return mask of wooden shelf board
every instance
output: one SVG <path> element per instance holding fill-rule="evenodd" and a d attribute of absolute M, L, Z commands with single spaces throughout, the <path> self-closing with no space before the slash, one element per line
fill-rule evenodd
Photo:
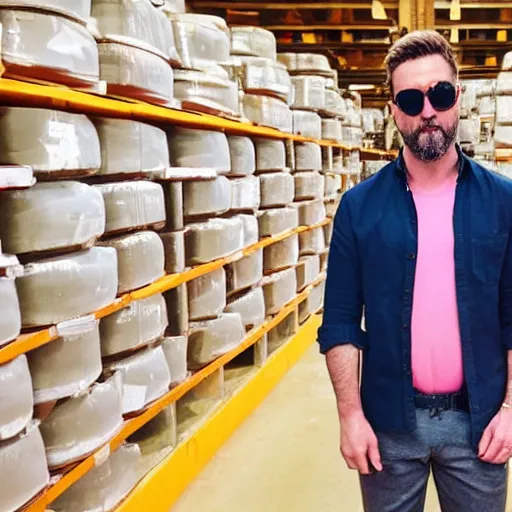
<path fill-rule="evenodd" d="M 195 8 L 213 8 L 256 11 L 269 10 L 291 10 L 310 9 L 315 10 L 338 9 L 363 9 L 367 10 L 371 9 L 371 2 L 259 2 L 255 1 L 249 2 L 242 2 L 237 0 L 231 1 L 218 1 L 192 0 L 189 4 Z M 383 1 L 384 8 L 394 9 L 398 9 L 398 2 Z"/>
<path fill-rule="evenodd" d="M 321 31 L 389 31 L 392 25 L 361 24 L 332 25 L 325 24 L 319 24 L 315 25 L 268 25 L 261 28 L 271 31 L 298 31 L 302 32 Z"/>

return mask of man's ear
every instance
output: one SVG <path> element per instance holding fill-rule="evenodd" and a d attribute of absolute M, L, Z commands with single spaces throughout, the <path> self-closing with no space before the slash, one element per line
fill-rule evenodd
<path fill-rule="evenodd" d="M 398 108 L 398 107 L 393 101 L 389 100 L 388 105 L 389 103 L 390 112 L 393 117 L 394 118 L 395 118 Z"/>

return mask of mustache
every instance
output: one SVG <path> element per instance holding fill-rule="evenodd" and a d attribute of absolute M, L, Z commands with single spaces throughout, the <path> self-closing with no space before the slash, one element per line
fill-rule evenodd
<path fill-rule="evenodd" d="M 436 123 L 435 119 L 433 118 L 426 121 L 416 130 L 416 134 L 418 135 L 424 130 L 428 128 L 434 128 L 438 129 L 446 136 L 448 135 L 446 131 L 443 127 Z"/>

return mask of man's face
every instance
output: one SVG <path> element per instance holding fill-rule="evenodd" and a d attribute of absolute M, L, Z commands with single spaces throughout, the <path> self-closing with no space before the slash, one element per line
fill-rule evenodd
<path fill-rule="evenodd" d="M 459 119 L 459 91 L 457 87 L 457 99 L 455 105 L 447 111 L 436 111 L 432 106 L 428 98 L 424 98 L 423 110 L 417 116 L 410 116 L 404 113 L 395 103 L 391 103 L 391 110 L 397 126 L 403 137 L 405 144 L 417 158 L 426 162 L 431 162 L 439 159 L 445 155 L 456 137 Z M 392 75 L 393 93 L 395 98 L 400 91 L 408 89 L 418 89 L 426 93 L 430 87 L 440 82 L 449 82 L 455 85 L 455 77 L 448 63 L 441 55 L 432 55 L 405 62 L 396 68 Z"/>

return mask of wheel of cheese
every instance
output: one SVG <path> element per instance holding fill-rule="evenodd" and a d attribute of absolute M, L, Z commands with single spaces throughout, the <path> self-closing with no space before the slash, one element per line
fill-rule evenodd
<path fill-rule="evenodd" d="M 15 281 L 19 299 L 23 325 L 27 327 L 44 326 L 57 323 L 77 317 L 89 314 L 106 306 L 116 299 L 118 282 L 117 273 L 117 255 L 114 249 L 106 247 L 94 247 L 87 250 L 58 257 L 50 258 L 26 265 L 24 275 Z"/>
<path fill-rule="evenodd" d="M 308 319 L 310 315 L 316 313 L 322 308 L 324 296 L 324 291 L 325 281 L 322 282 L 313 288 L 313 289 L 307 297 L 299 306 L 299 323 L 303 323 Z"/>
<path fill-rule="evenodd" d="M 160 52 L 168 59 L 176 60 L 177 56 L 172 28 L 166 16 L 147 1 L 131 0 L 93 0 L 92 5 L 92 16 L 96 21 L 97 27 L 103 39 L 125 42 L 147 49 Z"/>
<path fill-rule="evenodd" d="M 325 180 L 324 197 L 330 197 L 336 194 L 341 188 L 342 183 L 341 176 L 337 174 L 328 173 L 324 174 Z"/>
<path fill-rule="evenodd" d="M 131 182 L 120 182 L 98 185 L 94 185 L 101 193 L 105 202 L 106 216 L 105 234 L 111 234 L 132 231 L 147 227 L 158 228 L 165 224 L 166 216 L 165 202 L 162 186 L 156 183 L 145 181 L 135 181 Z"/>
<path fill-rule="evenodd" d="M 162 7 L 163 12 L 175 14 L 180 13 L 185 13 L 186 8 L 185 4 L 185 0 L 164 0 Z M 155 0 L 158 2 L 160 0 Z M 153 0 L 154 5 L 155 1 Z"/>
<path fill-rule="evenodd" d="M 163 242 L 158 234 L 152 231 L 143 231 L 111 239 L 101 244 L 113 248 L 117 251 L 118 269 L 118 295 L 138 289 L 152 283 L 165 275 L 165 255 Z"/>
<path fill-rule="evenodd" d="M 246 289 L 260 282 L 263 277 L 263 249 L 259 249 L 233 263 L 226 266 L 227 282 L 227 289 L 229 296 Z"/>
<path fill-rule="evenodd" d="M 230 176 L 244 176 L 253 174 L 256 169 L 256 154 L 255 147 L 252 141 L 249 137 L 239 136 L 228 136 L 228 140 L 231 164 Z"/>
<path fill-rule="evenodd" d="M 498 74 L 496 82 L 496 95 L 505 95 L 512 94 L 512 71 L 503 71 Z"/>
<path fill-rule="evenodd" d="M 18 297 L 15 282 L 13 278 L 2 277 L 4 278 L 0 278 L 0 304 L 2 304 L 2 308 L 0 310 L 0 347 L 13 340 L 20 334 L 21 326 L 21 315 Z"/>
<path fill-rule="evenodd" d="M 262 284 L 265 299 L 266 311 L 266 315 L 272 315 L 278 313 L 281 309 L 283 307 L 295 297 L 297 288 L 296 272 L 294 267 L 267 276 L 263 279 Z"/>
<path fill-rule="evenodd" d="M 260 206 L 261 199 L 260 184 L 260 179 L 255 176 L 247 176 L 242 178 L 234 178 L 230 179 L 231 191 L 231 202 L 230 211 L 235 212 L 255 212 Z"/>
<path fill-rule="evenodd" d="M 507 148 L 512 147 L 512 125 L 496 125 L 494 133 L 494 142 L 496 148 Z"/>
<path fill-rule="evenodd" d="M 73 87 L 95 86 L 99 79 L 98 49 L 93 36 L 83 25 L 69 18 L 33 9 L 28 10 L 4 7 L 0 6 L 0 22 L 3 28 L 3 38 L 1 52 L 2 61 L 8 74 L 38 80 L 54 82 Z M 62 149 L 67 146 L 62 143 Z"/>
<path fill-rule="evenodd" d="M 3 490 L 0 496 L 0 509 L 12 512 L 18 510 L 30 501 L 49 484 L 50 480 L 43 441 L 41 434 L 35 422 L 23 435 L 0 445 L 0 479 L 2 483 Z"/>
<path fill-rule="evenodd" d="M 140 411 L 149 404 L 164 395 L 169 389 L 171 381 L 171 376 L 162 347 L 158 346 L 140 351 L 133 355 L 114 362 L 109 364 L 104 368 L 107 375 L 114 374 L 118 372 L 122 375 L 122 411 L 123 415 L 129 414 L 135 412 Z"/>
<path fill-rule="evenodd" d="M 207 319 L 216 317 L 222 312 L 226 305 L 226 272 L 222 267 L 197 278 L 187 283 L 188 295 L 188 302 L 189 318 L 194 321 Z"/>
<path fill-rule="evenodd" d="M 321 253 L 320 254 L 320 271 L 323 272 L 327 269 L 328 259 L 329 255 L 329 251 L 328 249 Z"/>
<path fill-rule="evenodd" d="M 256 216 L 252 214 L 240 214 L 235 217 L 241 220 L 243 225 L 244 239 L 244 248 L 254 244 L 258 242 L 259 238 L 259 231 L 258 220 Z"/>
<path fill-rule="evenodd" d="M 212 219 L 202 223 L 195 223 L 188 225 L 185 235 L 185 247 L 186 263 L 191 266 L 210 262 L 241 250 L 244 246 L 244 227 L 242 222 L 239 218 L 223 219 Z"/>
<path fill-rule="evenodd" d="M 236 298 L 229 303 L 225 309 L 225 312 L 230 313 L 237 313 L 241 316 L 244 327 L 246 331 L 261 326 L 265 320 L 265 304 L 263 290 L 261 287 L 257 287 Z"/>
<path fill-rule="evenodd" d="M 222 355 L 236 348 L 243 340 L 245 333 L 240 314 L 235 313 L 225 313 L 217 318 L 200 322 L 192 322 L 190 325 L 190 331 L 188 345 L 188 367 L 192 370 L 200 368 L 213 361 Z"/>
<path fill-rule="evenodd" d="M 302 256 L 299 261 L 296 267 L 297 281 L 297 290 L 298 292 L 302 291 L 305 287 L 312 283 L 318 277 L 320 273 L 320 256 L 317 254 L 314 255 Z"/>
<path fill-rule="evenodd" d="M 165 337 L 163 340 L 162 346 L 171 374 L 171 386 L 177 385 L 185 381 L 187 377 L 187 358 L 188 336 L 176 336 L 174 337 Z"/>
<path fill-rule="evenodd" d="M 100 42 L 98 46 L 100 69 L 100 78 L 107 83 L 107 89 L 109 94 L 140 100 L 155 104 L 166 105 L 174 99 L 174 89 L 173 84 L 174 80 L 173 71 L 170 64 L 161 56 L 146 50 L 125 44 L 114 42 Z"/>
<path fill-rule="evenodd" d="M 332 71 L 328 58 L 325 56 L 320 54 L 302 53 L 281 53 L 277 55 L 277 59 L 284 64 L 285 64 L 290 71 L 303 72 L 312 72 L 317 71 L 325 73 L 331 73 Z"/>
<path fill-rule="evenodd" d="M 339 92 L 339 91 L 326 87 L 325 92 L 325 106 L 322 110 L 324 115 L 337 116 L 343 117 L 347 112 L 345 103 Z"/>
<path fill-rule="evenodd" d="M 334 149 L 332 146 L 322 147 L 322 169 L 324 173 L 334 173 Z"/>
<path fill-rule="evenodd" d="M 141 463 L 141 453 L 137 444 L 123 444 L 109 455 L 106 461 L 100 465 L 96 466 L 78 480 L 54 501 L 50 505 L 55 512 L 69 512 L 81 510 L 97 511 L 112 510 L 116 508 L 136 485 L 140 477 L 138 469 Z"/>
<path fill-rule="evenodd" d="M 180 231 L 184 229 L 183 200 L 183 183 L 179 182 L 171 182 L 163 184 L 166 210 L 166 231 Z"/>
<path fill-rule="evenodd" d="M 262 208 L 270 208 L 278 206 L 285 206 L 293 201 L 295 189 L 294 188 L 294 179 L 291 174 L 283 172 L 277 173 L 271 173 L 260 175 L 261 205 Z"/>
<path fill-rule="evenodd" d="M 101 165 L 100 145 L 97 132 L 93 124 L 86 116 L 78 114 L 72 114 L 55 110 L 17 107 L 2 107 L 0 111 L 0 129 L 2 133 L 9 133 L 9 137 L 1 137 L 0 142 L 0 165 L 27 165 L 31 167 L 38 179 L 50 179 L 75 176 L 80 177 L 96 173 Z"/>
<path fill-rule="evenodd" d="M 164 246 L 165 260 L 165 273 L 170 274 L 179 273 L 185 271 L 185 236 L 184 231 L 176 231 L 178 232 L 163 233 L 159 233 Z"/>
<path fill-rule="evenodd" d="M 324 251 L 326 247 L 324 232 L 323 227 L 319 227 L 312 230 L 307 231 L 299 234 L 300 255 L 311 255 L 318 254 Z"/>
<path fill-rule="evenodd" d="M 27 427 L 32 417 L 34 404 L 32 390 L 32 382 L 26 355 L 22 354 L 9 362 L 0 366 L 0 402 L 2 405 L 0 412 L 0 442 L 14 437 Z"/>
<path fill-rule="evenodd" d="M 192 181 L 183 183 L 184 207 L 184 213 L 185 217 L 205 217 L 218 215 L 226 212 L 230 209 L 232 201 L 232 186 L 229 180 L 224 176 L 219 176 L 213 180 L 207 181 Z"/>
<path fill-rule="evenodd" d="M 328 140 L 336 142 L 341 142 L 342 138 L 342 125 L 340 120 L 336 119 L 324 118 L 322 121 L 322 134 L 321 139 Z"/>
<path fill-rule="evenodd" d="M 496 96 L 496 123 L 501 124 L 512 124 L 512 102 L 510 96 Z M 475 136 L 476 123 L 474 122 L 480 119 L 477 116 L 469 119 L 463 119 L 459 126 L 459 138 L 461 142 L 473 142 L 477 139 L 475 143 L 479 142 L 479 138 Z"/>
<path fill-rule="evenodd" d="M 48 465 L 50 469 L 64 466 L 83 459 L 101 446 L 115 434 L 121 427 L 123 422 L 122 413 L 122 379 L 120 375 L 116 375 L 103 383 L 97 383 L 82 394 L 58 403 L 51 413 L 41 424 L 41 433 L 45 443 Z"/>
<path fill-rule="evenodd" d="M 161 294 L 157 294 L 144 299 L 133 302 L 121 310 L 101 319 L 100 323 L 101 345 L 101 352 L 104 357 L 125 353 L 148 345 L 160 339 L 167 328 L 168 322 L 166 302 Z"/>
<path fill-rule="evenodd" d="M 293 97 L 294 97 L 293 107 L 297 109 L 308 110 L 324 110 L 326 105 L 325 91 L 326 83 L 325 78 L 317 76 L 292 76 L 292 82 L 294 93 Z"/>
<path fill-rule="evenodd" d="M 331 242 L 333 231 L 333 227 L 334 223 L 330 221 L 330 223 L 326 225 L 323 227 L 326 246 L 329 246 Z"/>
<path fill-rule="evenodd" d="M 324 176 L 317 172 L 307 172 L 299 172 L 294 174 L 295 186 L 295 200 L 298 201 L 302 200 L 324 198 L 325 180 Z"/>
<path fill-rule="evenodd" d="M 284 232 L 298 227 L 299 225 L 298 211 L 294 208 L 286 207 L 284 208 L 278 208 L 261 211 L 257 214 L 259 229 L 261 238 L 269 236 L 274 236 Z"/>
<path fill-rule="evenodd" d="M 295 110 L 292 112 L 293 116 L 293 133 L 306 137 L 310 137 L 316 139 L 322 139 L 322 120 L 319 115 L 314 112 L 299 110 Z"/>
<path fill-rule="evenodd" d="M 268 139 L 254 139 L 256 150 L 256 168 L 257 172 L 262 173 L 272 171 L 281 171 L 286 168 L 286 147 L 284 141 Z"/>
<path fill-rule="evenodd" d="M 169 154 L 166 133 L 161 129 L 151 125 L 125 119 L 99 118 L 94 121 L 99 136 L 101 148 L 101 167 L 98 175 L 118 175 L 134 173 L 153 173 L 157 175 L 169 167 Z"/>
<path fill-rule="evenodd" d="M 512 52 L 506 52 L 503 58 L 501 69 L 504 70 L 512 70 Z"/>
<path fill-rule="evenodd" d="M 321 148 L 318 144 L 306 142 L 308 143 L 301 143 L 295 144 L 295 172 L 306 171 L 318 171 L 322 170 L 322 153 Z"/>
<path fill-rule="evenodd" d="M 0 0 L 0 6 L 4 6 L 8 7 L 14 5 L 25 8 L 32 8 L 56 13 L 74 17 L 83 22 L 91 16 L 91 0 L 8 0 Z"/>
<path fill-rule="evenodd" d="M 168 326 L 166 332 L 166 336 L 181 336 L 188 333 L 189 325 L 188 299 L 187 296 L 187 286 L 185 282 L 183 284 L 166 292 L 164 295 L 168 314 Z"/>
<path fill-rule="evenodd" d="M 330 200 L 325 202 L 325 206 L 326 216 L 330 218 L 334 218 L 340 202 L 340 197 L 334 200 Z"/>
<path fill-rule="evenodd" d="M 278 242 L 264 248 L 263 269 L 265 274 L 273 273 L 296 265 L 299 258 L 299 241 L 298 234 L 292 234 L 292 235 Z"/>
<path fill-rule="evenodd" d="M 99 191 L 88 185 L 72 181 L 38 183 L 30 189 L 3 192 L 0 197 L 0 237 L 5 251 L 12 254 L 20 254 L 60 250 L 67 248 L 79 248 L 92 246 L 96 239 L 103 234 L 106 222 L 104 201 Z"/>
<path fill-rule="evenodd" d="M 276 60 L 277 54 L 277 44 L 275 35 L 270 31 L 257 27 L 240 26 L 231 28 L 231 53 L 234 55 L 245 55 L 268 58 L 272 60 Z"/>
<path fill-rule="evenodd" d="M 46 403 L 68 397 L 86 389 L 100 376 L 102 368 L 99 327 L 97 321 L 93 324 L 85 327 L 83 332 L 63 336 L 28 353 L 28 360 L 34 391 L 34 400 L 36 404 Z"/>
<path fill-rule="evenodd" d="M 229 173 L 231 169 L 230 150 L 227 137 L 224 133 L 219 132 L 176 127 L 169 130 L 168 136 L 171 164 L 172 167 L 194 168 L 202 168 L 215 169 L 218 174 L 225 174 Z"/>
<path fill-rule="evenodd" d="M 274 128 L 291 134 L 293 130 L 293 120 L 291 111 L 286 102 L 279 99 L 267 96 L 252 94 L 245 94 L 243 98 L 243 107 L 245 116 L 252 122 L 258 125 Z"/>
<path fill-rule="evenodd" d="M 299 225 L 304 226 L 310 226 L 318 223 L 322 221 L 326 218 L 326 209 L 323 200 L 319 199 L 315 200 L 297 202 L 289 205 L 298 209 L 299 217 Z"/>

